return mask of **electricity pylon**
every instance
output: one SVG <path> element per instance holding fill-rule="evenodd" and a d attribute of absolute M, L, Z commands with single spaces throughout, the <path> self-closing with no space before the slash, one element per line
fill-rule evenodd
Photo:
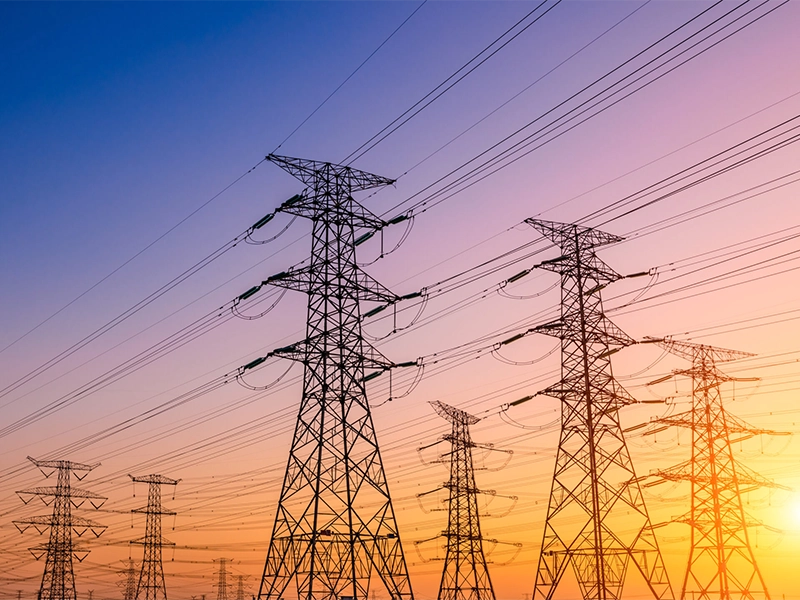
<path fill-rule="evenodd" d="M 661 481 L 691 481 L 691 508 L 690 513 L 676 520 L 691 525 L 691 545 L 680 596 L 681 600 L 690 597 L 694 600 L 740 600 L 762 597 L 769 600 L 770 596 L 756 561 L 747 531 L 749 519 L 744 510 L 741 495 L 759 487 L 780 487 L 737 462 L 733 453 L 731 435 L 739 442 L 761 434 L 781 434 L 774 431 L 756 428 L 726 412 L 720 391 L 721 384 L 736 379 L 721 372 L 715 364 L 754 355 L 706 345 L 668 339 L 652 340 L 668 351 L 692 362 L 692 368 L 675 371 L 692 379 L 692 408 L 685 412 L 653 420 L 649 433 L 654 433 L 670 426 L 688 427 L 692 433 L 692 455 L 690 460 L 671 468 L 654 471 Z"/>
<path fill-rule="evenodd" d="M 244 575 L 237 575 L 237 589 L 236 600 L 245 600 L 244 591 Z"/>
<path fill-rule="evenodd" d="M 118 572 L 125 577 L 116 583 L 122 590 L 124 600 L 136 600 L 137 573 L 133 559 L 127 559 L 125 570 Z"/>
<path fill-rule="evenodd" d="M 218 580 L 217 585 L 217 600 L 228 600 L 227 587 L 227 575 L 226 564 L 227 560 L 224 558 L 220 558 L 219 561 Z"/>
<path fill-rule="evenodd" d="M 76 600 L 76 595 L 73 562 L 73 557 L 80 562 L 88 555 L 89 551 L 73 543 L 72 534 L 81 537 L 88 529 L 99 538 L 106 526 L 72 514 L 72 508 L 80 508 L 87 499 L 95 509 L 100 508 L 105 501 L 105 497 L 87 490 L 71 487 L 71 474 L 80 481 L 99 464 L 89 465 L 63 460 L 37 460 L 29 456 L 29 460 L 48 478 L 54 473 L 58 473 L 56 487 L 39 487 L 16 492 L 26 505 L 35 497 L 39 497 L 46 505 L 53 504 L 52 515 L 36 516 L 14 521 L 15 526 L 22 532 L 32 526 L 41 534 L 50 529 L 49 542 L 29 549 L 37 560 L 46 555 L 45 567 L 37 600 Z"/>
<path fill-rule="evenodd" d="M 385 369 L 393 365 L 364 340 L 361 329 L 360 301 L 396 301 L 398 297 L 371 278 L 356 265 L 354 228 L 377 231 L 387 224 L 351 198 L 353 192 L 392 184 L 392 180 L 339 165 L 271 155 L 269 159 L 309 187 L 285 203 L 277 210 L 312 220 L 312 252 L 310 265 L 270 277 L 267 283 L 308 293 L 306 339 L 273 353 L 304 363 L 303 393 L 258 598 L 298 597 L 307 600 L 367 599 L 371 575 L 375 572 L 393 599 L 413 598 L 404 556 L 365 389 L 365 368 Z M 293 580 L 297 595 L 286 592 Z"/>
<path fill-rule="evenodd" d="M 541 267 L 561 275 L 561 316 L 559 320 L 538 327 L 537 331 L 561 339 L 561 380 L 541 393 L 561 400 L 561 430 L 534 590 L 534 599 L 552 598 L 568 566 L 572 565 L 583 598 L 587 600 L 616 600 L 620 597 L 630 562 L 640 572 L 653 599 L 673 598 L 663 561 L 619 421 L 619 409 L 636 401 L 613 378 L 609 355 L 635 342 L 604 316 L 600 290 L 621 277 L 595 255 L 595 248 L 622 240 L 622 238 L 583 226 L 528 219 L 528 224 L 561 247 L 561 257 L 542 262 Z"/>
<path fill-rule="evenodd" d="M 476 487 L 472 455 L 472 449 L 479 445 L 472 441 L 469 426 L 478 423 L 481 419 L 449 405 L 436 401 L 430 403 L 438 415 L 452 423 L 451 433 L 442 437 L 440 441 L 449 441 L 452 451 L 442 456 L 442 463 L 449 454 L 450 474 L 449 481 L 435 491 L 446 488 L 449 492 L 448 509 L 448 527 L 438 537 L 446 538 L 446 551 L 438 600 L 495 600 L 495 594 L 490 577 L 484 552 L 477 498 L 478 494 L 488 493 Z M 425 492 L 419 497 L 432 492 Z"/>
<path fill-rule="evenodd" d="M 129 543 L 143 546 L 143 559 L 135 597 L 139 600 L 166 600 L 167 596 L 162 563 L 162 546 L 174 546 L 172 542 L 162 536 L 161 517 L 165 515 L 176 515 L 175 511 L 163 510 L 161 500 L 161 485 L 177 485 L 180 480 L 168 478 L 158 474 L 151 475 L 134 477 L 129 475 L 134 483 L 148 483 L 148 502 L 145 508 L 132 509 L 132 513 L 146 515 L 145 536 Z"/>

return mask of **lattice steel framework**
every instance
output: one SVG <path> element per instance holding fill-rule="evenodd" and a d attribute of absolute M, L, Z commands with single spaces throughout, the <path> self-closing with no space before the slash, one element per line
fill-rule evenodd
<path fill-rule="evenodd" d="M 46 555 L 45 567 L 37 600 L 76 600 L 73 558 L 81 562 L 90 551 L 73 543 L 72 533 L 79 537 L 89 530 L 97 536 L 101 535 L 106 526 L 91 520 L 72 515 L 72 508 L 79 508 L 88 500 L 95 509 L 100 508 L 107 498 L 93 492 L 71 486 L 71 474 L 80 481 L 100 464 L 91 465 L 62 460 L 37 460 L 29 456 L 29 460 L 40 469 L 46 478 L 58 473 L 56 487 L 39 487 L 16 492 L 26 505 L 37 496 L 46 504 L 53 503 L 52 515 L 36 516 L 14 521 L 15 526 L 22 532 L 32 526 L 41 534 L 50 529 L 49 542 L 29 549 L 37 560 Z"/>
<path fill-rule="evenodd" d="M 244 575 L 237 575 L 237 587 L 236 600 L 245 600 L 244 589 Z"/>
<path fill-rule="evenodd" d="M 228 600 L 228 595 L 227 591 L 228 587 L 227 582 L 227 571 L 226 567 L 227 559 L 220 557 L 219 562 L 217 590 L 217 600 Z"/>
<path fill-rule="evenodd" d="M 129 543 L 143 546 L 143 558 L 135 596 L 139 600 L 167 600 L 167 595 L 162 560 L 162 546 L 174 546 L 174 543 L 163 537 L 161 519 L 163 515 L 176 515 L 174 511 L 165 510 L 162 506 L 161 497 L 161 485 L 177 485 L 180 480 L 168 478 L 158 474 L 151 475 L 134 477 L 129 475 L 134 483 L 148 483 L 148 502 L 145 508 L 132 509 L 132 513 L 146 515 L 145 536 Z"/>
<path fill-rule="evenodd" d="M 635 342 L 604 316 L 600 290 L 621 277 L 596 256 L 595 248 L 622 240 L 616 236 L 582 226 L 529 219 L 528 224 L 561 247 L 561 257 L 542 263 L 541 267 L 561 275 L 561 319 L 537 328 L 540 332 L 561 339 L 561 381 L 542 392 L 561 400 L 561 430 L 534 590 L 534 598 L 552 598 L 567 568 L 571 563 L 584 599 L 615 600 L 620 597 L 630 562 L 640 572 L 653 599 L 672 599 L 672 592 L 646 507 L 619 421 L 619 409 L 635 401 L 613 378 L 609 355 Z"/>
<path fill-rule="evenodd" d="M 430 402 L 437 414 L 450 422 L 452 426 L 451 434 L 442 437 L 452 445 L 449 455 L 450 469 L 450 479 L 443 487 L 449 490 L 448 511 L 448 527 L 442 534 L 446 540 L 446 552 L 438 600 L 496 600 L 484 553 L 477 498 L 481 490 L 476 487 L 473 463 L 472 450 L 476 445 L 472 440 L 469 429 L 470 425 L 478 423 L 481 419 L 466 412 L 440 402 Z"/>
<path fill-rule="evenodd" d="M 412 598 L 412 591 L 365 389 L 364 369 L 389 367 L 393 364 L 371 347 L 362 337 L 360 301 L 397 301 L 397 296 L 376 282 L 356 265 L 354 228 L 376 231 L 387 224 L 352 199 L 353 192 L 392 184 L 392 180 L 339 165 L 271 155 L 266 157 L 308 186 L 304 192 L 281 205 L 280 211 L 312 220 L 312 248 L 310 265 L 268 278 L 268 283 L 308 293 L 307 331 L 305 340 L 274 353 L 304 363 L 303 393 L 258 598 L 300 598 L 304 600 L 336 600 L 347 597 L 367 600 L 371 575 L 375 572 L 393 599 Z"/>
<path fill-rule="evenodd" d="M 119 572 L 125 578 L 117 582 L 117 584 L 122 590 L 124 600 L 136 600 L 137 572 L 133 559 L 127 559 L 126 563 L 126 567 L 123 571 Z"/>
<path fill-rule="evenodd" d="M 720 372 L 716 364 L 754 355 L 705 345 L 668 339 L 656 342 L 665 349 L 692 362 L 691 368 L 675 372 L 692 378 L 693 404 L 689 411 L 654 420 L 650 433 L 671 426 L 685 427 L 692 431 L 692 455 L 690 460 L 669 469 L 654 472 L 662 481 L 689 481 L 691 485 L 691 511 L 677 520 L 691 526 L 691 545 L 680 597 L 695 600 L 739 600 L 770 597 L 749 541 L 747 525 L 753 522 L 745 513 L 741 495 L 758 487 L 779 487 L 736 461 L 730 444 L 763 434 L 780 434 L 774 431 L 756 428 L 726 412 L 720 391 L 721 384 L 735 379 Z"/>

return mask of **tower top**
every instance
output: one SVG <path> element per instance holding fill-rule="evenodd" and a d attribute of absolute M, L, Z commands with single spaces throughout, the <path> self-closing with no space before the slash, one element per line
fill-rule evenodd
<path fill-rule="evenodd" d="M 270 154 L 265 159 L 274 163 L 306 185 L 311 185 L 321 180 L 334 180 L 343 184 L 347 187 L 348 193 L 355 191 L 364 190 L 394 184 L 395 180 L 372 174 L 346 166 L 331 163 Z"/>

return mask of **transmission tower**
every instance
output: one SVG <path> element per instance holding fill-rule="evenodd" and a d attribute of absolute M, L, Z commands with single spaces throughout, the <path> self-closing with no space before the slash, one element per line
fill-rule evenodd
<path fill-rule="evenodd" d="M 137 571 L 133 559 L 127 559 L 125 569 L 119 572 L 124 578 L 117 582 L 123 593 L 123 600 L 136 600 Z"/>
<path fill-rule="evenodd" d="M 622 277 L 595 256 L 595 248 L 619 241 L 623 238 L 581 226 L 529 219 L 528 224 L 561 247 L 561 257 L 541 263 L 541 267 L 561 275 L 561 316 L 559 320 L 537 327 L 538 331 L 561 339 L 561 381 L 541 393 L 561 400 L 561 430 L 534 590 L 534 598 L 552 598 L 569 564 L 573 567 L 583 599 L 588 600 L 616 600 L 620 597 L 630 562 L 641 573 L 652 597 L 658 599 L 673 598 L 663 561 L 619 421 L 619 409 L 636 401 L 613 378 L 609 355 L 635 342 L 604 316 L 600 289 Z"/>
<path fill-rule="evenodd" d="M 476 487 L 472 455 L 472 449 L 480 445 L 472 441 L 469 426 L 478 423 L 481 419 L 449 405 L 437 401 L 430 403 L 438 415 L 449 421 L 452 426 L 451 433 L 442 437 L 441 441 L 451 442 L 451 451 L 442 456 L 442 463 L 449 455 L 450 479 L 440 488 L 449 490 L 448 511 L 448 527 L 438 537 L 446 538 L 446 550 L 438 600 L 495 600 L 495 594 L 489 574 L 484 552 L 477 498 L 478 494 L 487 493 L 495 495 L 493 491 L 483 491 Z M 480 446 L 492 450 L 491 446 Z"/>
<path fill-rule="evenodd" d="M 685 412 L 653 420 L 654 426 L 646 433 L 654 433 L 670 426 L 686 427 L 692 431 L 692 455 L 690 460 L 674 467 L 653 472 L 662 481 L 691 481 L 691 509 L 689 514 L 676 520 L 692 526 L 690 554 L 680 594 L 681 600 L 689 597 L 698 600 L 770 598 L 748 537 L 748 522 L 752 523 L 744 511 L 741 495 L 759 487 L 782 487 L 737 463 L 732 450 L 732 434 L 737 442 L 762 434 L 778 435 L 775 431 L 755 428 L 725 411 L 719 386 L 735 379 L 721 372 L 715 364 L 754 355 L 701 344 L 666 339 L 655 341 L 663 348 L 692 362 L 692 368 L 675 371 L 692 379 L 692 408 Z"/>
<path fill-rule="evenodd" d="M 392 184 L 392 180 L 339 165 L 271 155 L 268 159 L 308 186 L 304 192 L 285 202 L 278 210 L 312 220 L 312 251 L 310 265 L 270 277 L 267 283 L 308 293 L 306 339 L 274 353 L 304 363 L 303 393 L 258 598 L 282 599 L 293 580 L 297 597 L 307 600 L 367 599 L 371 575 L 375 572 L 393 599 L 413 598 L 407 569 L 365 389 L 365 368 L 387 369 L 393 364 L 371 347 L 362 337 L 360 301 L 395 302 L 398 298 L 356 266 L 354 228 L 377 231 L 387 224 L 351 198 L 353 192 Z"/>
<path fill-rule="evenodd" d="M 217 600 L 228 600 L 227 587 L 227 575 L 226 564 L 227 560 L 224 558 L 220 558 L 219 561 L 218 577 L 217 590 Z"/>
<path fill-rule="evenodd" d="M 71 474 L 79 481 L 100 464 L 89 465 L 63 460 L 37 460 L 29 456 L 29 460 L 48 478 L 57 472 L 57 483 L 55 487 L 39 487 L 16 492 L 26 505 L 35 497 L 39 497 L 46 505 L 53 504 L 52 515 L 36 516 L 14 521 L 15 526 L 22 532 L 32 526 L 41 534 L 50 529 L 49 542 L 29 549 L 37 561 L 46 555 L 45 567 L 37 600 L 76 600 L 76 595 L 73 565 L 73 558 L 81 562 L 90 551 L 73 543 L 72 533 L 80 538 L 88 529 L 99 537 L 106 526 L 72 514 L 72 508 L 80 508 L 87 499 L 95 509 L 100 508 L 107 498 L 87 490 L 71 487 Z"/>
<path fill-rule="evenodd" d="M 161 485 L 177 485 L 180 480 L 171 479 L 157 474 L 152 474 L 146 476 L 136 477 L 129 475 L 134 483 L 148 483 L 148 502 L 145 508 L 132 509 L 131 513 L 146 514 L 145 536 L 129 543 L 143 546 L 143 559 L 134 597 L 139 600 L 166 600 L 167 596 L 162 563 L 162 546 L 171 546 L 175 544 L 162 536 L 161 517 L 165 515 L 175 515 L 176 513 L 162 508 L 161 497 Z"/>
<path fill-rule="evenodd" d="M 237 591 L 236 600 L 245 600 L 244 591 L 244 575 L 237 575 Z"/>

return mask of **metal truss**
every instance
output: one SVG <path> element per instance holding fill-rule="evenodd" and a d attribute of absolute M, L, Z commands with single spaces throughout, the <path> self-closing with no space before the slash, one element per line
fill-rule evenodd
<path fill-rule="evenodd" d="M 441 487 L 449 491 L 447 528 L 440 535 L 446 539 L 446 551 L 438 600 L 495 600 L 495 594 L 490 577 L 484 552 L 477 499 L 477 495 L 484 492 L 476 487 L 472 455 L 472 449 L 477 446 L 471 439 L 469 426 L 479 422 L 480 418 L 443 403 L 437 401 L 430 403 L 438 415 L 452 423 L 451 433 L 442 437 L 440 441 L 451 442 L 451 451 L 441 456 L 443 463 L 449 456 L 450 480 Z"/>
<path fill-rule="evenodd" d="M 73 557 L 80 562 L 88 555 L 89 551 L 73 542 L 73 533 L 79 538 L 88 530 L 97 536 L 101 535 L 106 526 L 91 520 L 72 515 L 72 508 L 80 508 L 87 499 L 96 510 L 106 501 L 105 497 L 86 490 L 71 487 L 71 474 L 80 481 L 99 464 L 89 465 L 63 460 L 37 460 L 29 456 L 29 460 L 47 477 L 57 473 L 57 484 L 53 487 L 39 487 L 16 492 L 26 505 L 36 496 L 48 505 L 53 503 L 52 515 L 36 516 L 14 521 L 15 526 L 22 532 L 32 526 L 41 534 L 50 529 L 49 541 L 29 549 L 37 561 L 46 555 L 45 567 L 37 600 L 75 600 L 76 596 Z"/>
<path fill-rule="evenodd" d="M 542 392 L 561 400 L 561 430 L 534 590 L 534 599 L 553 597 L 568 565 L 572 565 L 583 598 L 587 600 L 615 600 L 620 598 L 629 565 L 640 573 L 652 598 L 670 600 L 673 596 L 663 561 L 619 421 L 619 409 L 635 401 L 613 378 L 610 355 L 635 341 L 607 319 L 602 308 L 601 289 L 622 277 L 596 256 L 595 248 L 622 240 L 616 236 L 581 226 L 529 219 L 528 224 L 561 247 L 561 256 L 541 263 L 541 267 L 561 275 L 561 316 L 559 320 L 539 327 L 540 332 L 561 339 L 561 381 Z"/>
<path fill-rule="evenodd" d="M 180 480 L 168 478 L 158 474 L 151 475 L 135 477 L 128 475 L 135 483 L 148 483 L 148 502 L 146 508 L 132 509 L 132 513 L 146 515 L 145 536 L 129 543 L 143 546 L 143 558 L 135 594 L 136 600 L 166 600 L 167 596 L 162 561 L 162 546 L 175 546 L 172 542 L 162 536 L 161 519 L 163 515 L 173 515 L 177 513 L 162 508 L 161 495 L 161 485 L 177 485 Z"/>
<path fill-rule="evenodd" d="M 226 569 L 227 559 L 225 558 L 221 558 L 217 560 L 219 563 L 217 587 L 217 600 L 228 600 L 227 567 Z"/>
<path fill-rule="evenodd" d="M 117 582 L 118 587 L 122 590 L 123 596 L 123 600 L 136 600 L 137 571 L 133 559 L 126 559 L 126 568 L 118 573 L 125 578 Z"/>
<path fill-rule="evenodd" d="M 693 392 L 692 407 L 689 411 L 653 420 L 648 434 L 673 426 L 685 427 L 692 431 L 692 455 L 690 460 L 674 467 L 653 472 L 662 481 L 689 481 L 691 485 L 691 511 L 676 521 L 691 525 L 691 547 L 680 595 L 681 600 L 739 600 L 762 598 L 769 600 L 770 596 L 756 561 L 748 535 L 748 524 L 754 524 L 744 511 L 742 494 L 760 487 L 781 487 L 736 462 L 731 444 L 762 434 L 780 434 L 774 431 L 752 427 L 725 411 L 719 387 L 725 382 L 735 380 L 720 371 L 715 364 L 754 355 L 705 345 L 668 339 L 654 341 L 667 350 L 692 362 L 691 368 L 674 372 L 691 377 Z"/>
<path fill-rule="evenodd" d="M 308 296 L 306 339 L 273 353 L 304 364 L 303 393 L 259 593 L 259 599 L 299 598 L 305 600 L 367 600 L 373 572 L 394 600 L 413 598 L 409 577 L 365 390 L 365 369 L 385 369 L 393 364 L 363 340 L 360 301 L 397 301 L 397 297 L 360 270 L 356 265 L 354 228 L 379 229 L 386 223 L 352 199 L 353 192 L 390 184 L 394 181 L 340 165 L 272 155 L 266 157 L 309 187 L 285 203 L 277 210 L 312 220 L 311 262 L 308 267 L 270 277 L 267 281 L 273 285 L 305 292 Z"/>

